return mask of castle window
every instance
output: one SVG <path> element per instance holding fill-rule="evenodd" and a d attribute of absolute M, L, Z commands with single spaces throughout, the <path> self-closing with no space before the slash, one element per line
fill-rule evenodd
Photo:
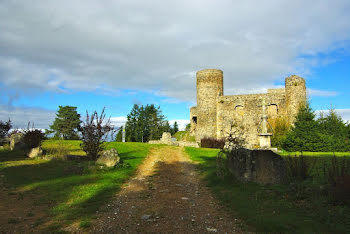
<path fill-rule="evenodd" d="M 244 114 L 244 109 L 242 105 L 236 105 L 235 108 L 236 115 L 237 113 L 239 116 L 243 116 Z"/>
<path fill-rule="evenodd" d="M 192 122 L 196 124 L 197 124 L 197 117 L 195 116 L 193 117 L 192 118 Z"/>
<path fill-rule="evenodd" d="M 270 104 L 268 107 L 268 115 L 272 117 L 273 117 L 277 116 L 278 112 L 278 108 L 277 104 Z"/>

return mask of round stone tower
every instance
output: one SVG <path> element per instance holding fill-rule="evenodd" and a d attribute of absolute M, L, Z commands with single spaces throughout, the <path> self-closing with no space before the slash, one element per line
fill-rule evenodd
<path fill-rule="evenodd" d="M 216 138 L 217 132 L 217 97 L 223 95 L 223 71 L 216 69 L 206 69 L 204 70 L 198 71 L 196 75 L 197 79 L 197 116 L 196 139 L 198 141 L 204 137 L 212 137 Z"/>
<path fill-rule="evenodd" d="M 306 93 L 306 89 L 305 80 L 299 76 L 293 75 L 289 77 L 288 76 L 285 80 L 285 84 L 286 100 L 287 113 L 290 123 L 293 123 L 300 107 L 300 106 L 305 104 L 307 100 Z"/>

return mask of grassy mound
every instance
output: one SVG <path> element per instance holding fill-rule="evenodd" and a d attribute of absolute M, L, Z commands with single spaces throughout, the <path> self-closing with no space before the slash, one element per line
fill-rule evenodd
<path fill-rule="evenodd" d="M 177 141 L 184 141 L 195 142 L 195 136 L 191 136 L 189 132 L 187 131 L 179 131 L 175 133 L 173 137 L 175 137 Z"/>

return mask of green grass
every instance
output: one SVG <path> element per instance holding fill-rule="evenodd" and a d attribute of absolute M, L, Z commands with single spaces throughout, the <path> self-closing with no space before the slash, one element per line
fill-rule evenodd
<path fill-rule="evenodd" d="M 33 200 L 33 205 L 44 205 L 52 207 L 48 212 L 48 219 L 53 222 L 51 228 L 55 230 L 59 229 L 62 225 L 66 225 L 73 222 L 80 222 L 81 226 L 86 227 L 94 216 L 95 212 L 105 203 L 112 198 L 114 194 L 120 190 L 121 186 L 129 177 L 133 175 L 137 166 L 139 166 L 148 153 L 151 147 L 160 147 L 151 145 L 139 143 L 122 143 L 112 142 L 106 144 L 106 149 L 116 148 L 124 165 L 113 169 L 100 169 L 92 162 L 87 161 L 81 162 L 56 160 L 32 159 L 26 158 L 24 154 L 20 152 L 12 152 L 7 149 L 0 150 L 0 174 L 4 179 L 4 185 L 12 190 L 19 191 L 25 196 L 26 193 L 34 194 L 37 199 Z M 52 154 L 56 154 L 59 147 L 63 147 L 65 152 L 69 152 L 69 154 L 82 155 L 86 154 L 79 149 L 80 141 L 54 141 L 50 140 L 43 143 L 43 149 Z"/>
<path fill-rule="evenodd" d="M 216 159 L 217 149 L 213 149 L 191 148 L 187 147 L 186 151 L 189 155 L 191 159 L 199 163 L 199 167 L 204 179 L 209 187 L 227 210 L 240 217 L 249 227 L 253 228 L 255 232 L 272 233 L 348 233 L 350 229 L 350 208 L 345 206 L 336 206 L 329 203 L 328 196 L 317 181 L 309 180 L 297 184 L 283 185 L 260 185 L 253 183 L 237 183 L 234 178 L 228 177 L 223 180 L 216 177 Z M 318 158 L 329 160 L 329 158 L 323 156 Z M 317 163 L 323 165 L 322 160 Z M 311 161 L 313 157 L 309 157 Z"/>

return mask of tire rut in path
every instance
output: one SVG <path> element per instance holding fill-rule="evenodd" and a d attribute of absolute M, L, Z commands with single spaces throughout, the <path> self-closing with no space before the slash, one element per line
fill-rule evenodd
<path fill-rule="evenodd" d="M 97 219 L 90 230 L 91 232 L 116 233 L 204 233 L 212 232 L 227 233 L 237 233 L 242 232 L 239 227 L 241 222 L 225 212 L 215 200 L 210 193 L 210 192 L 200 180 L 195 168 L 196 167 L 184 152 L 183 148 L 175 147 L 160 147 L 162 148 L 153 149 L 138 170 L 137 173 L 116 196 L 113 200 L 109 202 L 99 214 Z"/>

